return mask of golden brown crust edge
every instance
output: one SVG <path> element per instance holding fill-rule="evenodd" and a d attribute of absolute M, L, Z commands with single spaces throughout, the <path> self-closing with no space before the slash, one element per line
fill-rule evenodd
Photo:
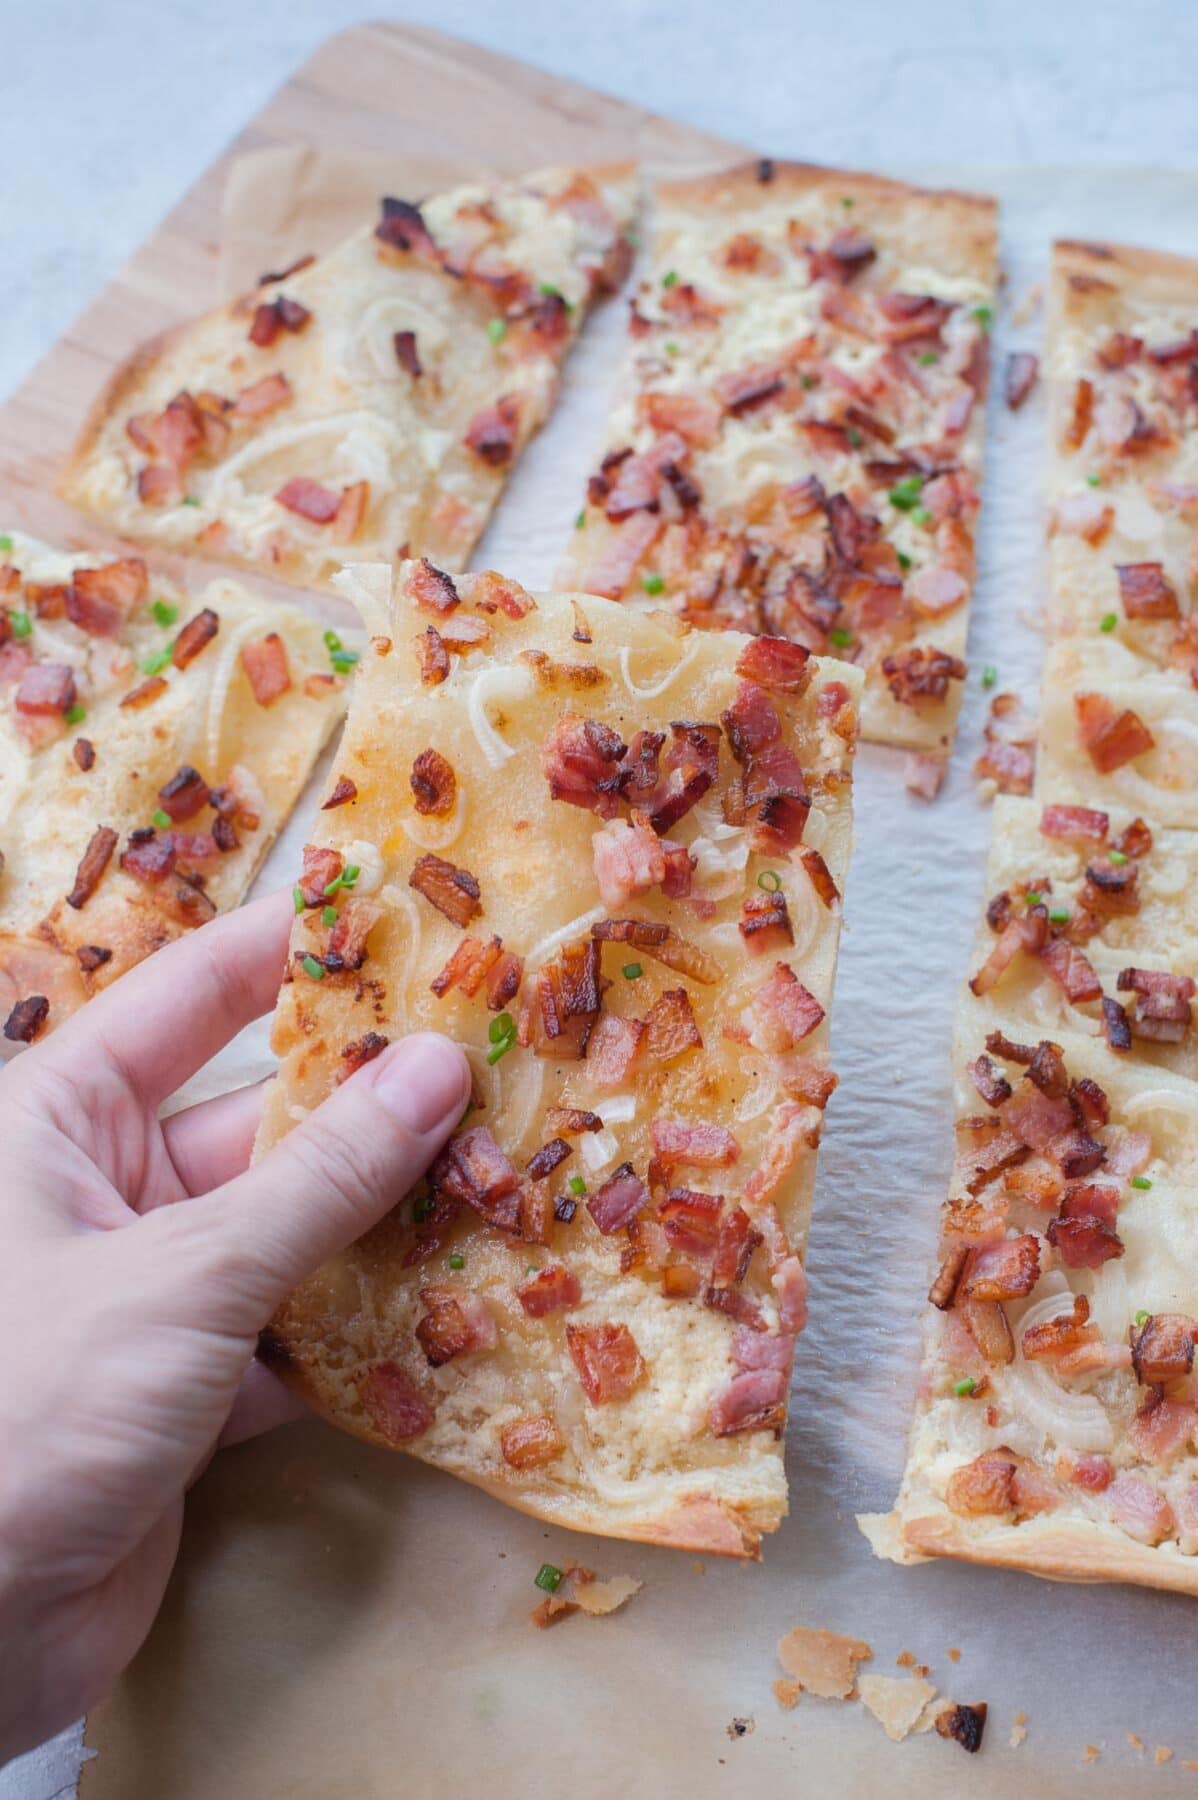
<path fill-rule="evenodd" d="M 1030 1521 L 1022 1525 L 992 1530 L 984 1536 L 974 1536 L 949 1515 L 928 1515 L 903 1520 L 900 1528 L 902 1545 L 919 1556 L 962 1560 L 977 1564 L 1021 1570 L 1042 1578 L 1081 1583 L 1119 1582 L 1198 1595 L 1198 1559 L 1173 1555 L 1087 1521 L 1060 1523 Z"/>
<path fill-rule="evenodd" d="M 949 189 L 931 189 L 866 172 L 842 170 L 817 164 L 760 158 L 713 173 L 656 183 L 654 192 L 660 200 L 672 203 L 696 202 L 711 205 L 743 200 L 747 192 L 756 195 L 769 191 L 800 195 L 833 186 L 838 196 L 867 200 L 912 200 L 959 217 L 963 225 L 974 223 L 992 237 L 997 228 L 998 200 L 992 196 Z M 766 182 L 761 179 L 763 166 L 773 171 Z"/>
<path fill-rule="evenodd" d="M 604 1537 L 741 1560 L 761 1560 L 761 1535 L 776 1530 L 785 1515 L 785 1507 L 737 1505 L 713 1496 L 695 1494 L 650 1517 L 610 1519 L 603 1512 L 582 1502 L 581 1496 L 556 1502 L 503 1481 L 457 1467 L 444 1472 L 485 1492 L 514 1509 L 551 1525 Z M 259 1337 L 258 1358 L 317 1415 L 338 1430 L 392 1453 L 398 1449 L 438 1469 L 441 1465 L 422 1456 L 418 1445 L 395 1445 L 363 1423 L 348 1418 L 331 1408 L 282 1338 L 269 1327 Z"/>
<path fill-rule="evenodd" d="M 1052 246 L 1050 262 L 1050 309 L 1057 318 L 1080 322 L 1090 313 L 1104 310 L 1117 298 L 1167 302 L 1198 302 L 1198 259 L 1141 247 L 1058 239 Z"/>

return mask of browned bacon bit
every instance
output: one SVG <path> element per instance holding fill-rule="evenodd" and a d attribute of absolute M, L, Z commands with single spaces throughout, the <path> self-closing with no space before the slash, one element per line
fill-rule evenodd
<path fill-rule="evenodd" d="M 763 1241 L 762 1234 L 752 1227 L 749 1216 L 741 1206 L 732 1206 L 722 1215 L 712 1267 L 712 1284 L 717 1287 L 740 1286 L 746 1275 L 754 1252 Z"/>
<path fill-rule="evenodd" d="M 1075 450 L 1081 447 L 1089 431 L 1093 419 L 1094 403 L 1094 390 L 1092 381 L 1083 377 L 1076 383 L 1070 417 L 1064 433 L 1064 443 L 1067 448 Z"/>
<path fill-rule="evenodd" d="M 1113 1220 L 1118 1197 L 1115 1191 L 1097 1184 L 1082 1184 L 1070 1191 L 1060 1216 L 1049 1221 L 1045 1234 L 1065 1267 L 1093 1269 L 1101 1267 L 1106 1261 L 1124 1255 L 1124 1246 L 1114 1227 Z"/>
<path fill-rule="evenodd" d="M 414 379 L 419 379 L 423 372 L 418 353 L 415 332 L 411 330 L 402 330 L 394 333 L 393 344 L 398 364 Z"/>
<path fill-rule="evenodd" d="M 1071 1098 L 1080 1110 L 1084 1125 L 1091 1130 L 1107 1125 L 1110 1118 L 1110 1105 L 1107 1095 L 1100 1085 L 1087 1076 L 1071 1081 L 1069 1092 Z"/>
<path fill-rule="evenodd" d="M 630 1162 L 622 1163 L 587 1202 L 587 1208 L 598 1230 L 605 1235 L 610 1235 L 626 1226 L 648 1202 L 649 1194 L 642 1180 L 635 1173 Z"/>
<path fill-rule="evenodd" d="M 953 308 L 952 303 L 941 301 L 930 295 L 891 291 L 877 295 L 877 304 L 883 320 L 878 334 L 885 342 L 900 343 L 924 337 L 938 337 Z"/>
<path fill-rule="evenodd" d="M 703 1042 L 686 989 L 664 991 L 650 1010 L 645 1021 L 645 1047 L 649 1056 L 658 1063 L 669 1063 L 695 1049 L 702 1048 Z"/>
<path fill-rule="evenodd" d="M 120 702 L 121 708 L 139 709 L 149 704 L 165 691 L 168 684 L 163 676 L 152 676 L 123 696 Z"/>
<path fill-rule="evenodd" d="M 801 860 L 817 896 L 829 911 L 834 911 L 839 903 L 840 895 L 822 854 L 812 847 L 801 851 Z"/>
<path fill-rule="evenodd" d="M 75 741 L 72 752 L 75 761 L 81 772 L 89 772 L 95 764 L 96 755 L 94 746 L 90 740 L 80 736 Z"/>
<path fill-rule="evenodd" d="M 430 984 L 432 992 L 440 998 L 455 986 L 469 997 L 476 993 L 485 977 L 501 955 L 503 941 L 495 935 L 485 944 L 478 938 L 467 935 L 459 943 L 442 969 Z"/>
<path fill-rule="evenodd" d="M 755 410 L 780 393 L 785 385 L 782 371 L 776 363 L 758 363 L 741 370 L 719 376 L 714 383 L 716 393 L 727 411 L 736 416 Z"/>
<path fill-rule="evenodd" d="M 1130 1020 L 1135 1037 L 1153 1041 L 1177 1043 L 1183 1041 L 1190 1028 L 1192 1016 L 1191 1004 L 1197 987 L 1192 978 L 1159 971 L 1125 968 L 1117 976 L 1117 990 L 1136 994 L 1135 1008 Z"/>
<path fill-rule="evenodd" d="M 409 781 L 415 800 L 416 811 L 423 816 L 443 817 L 451 813 L 455 804 L 457 784 L 453 767 L 444 756 L 433 748 L 428 748 L 417 755 L 410 772 Z"/>
<path fill-rule="evenodd" d="M 1152 1314 L 1139 1325 L 1133 1324 L 1129 1330 L 1133 1368 L 1138 1381 L 1145 1386 L 1161 1384 L 1188 1375 L 1192 1370 L 1198 1324 L 1187 1315 L 1172 1313 Z"/>
<path fill-rule="evenodd" d="M 523 958 L 505 950 L 498 958 L 487 976 L 486 989 L 486 1002 L 488 1009 L 494 1012 L 502 1011 L 517 995 L 523 978 Z"/>
<path fill-rule="evenodd" d="M 1041 812 L 1039 827 L 1040 833 L 1048 838 L 1069 841 L 1080 840 L 1102 842 L 1109 832 L 1110 820 L 1106 812 L 1073 805 L 1046 805 Z"/>
<path fill-rule="evenodd" d="M 67 897 L 67 903 L 76 910 L 81 909 L 95 890 L 111 858 L 117 842 L 117 833 L 109 828 L 100 826 L 93 834 L 78 865 L 72 890 Z"/>
<path fill-rule="evenodd" d="M 928 1295 L 929 1302 L 939 1310 L 946 1311 L 953 1306 L 959 1283 L 971 1253 L 967 1245 L 959 1245 L 947 1250 Z"/>
<path fill-rule="evenodd" d="M 113 952 L 110 948 L 94 945 L 86 945 L 78 948 L 75 953 L 81 970 L 85 973 L 91 973 L 111 960 Z"/>
<path fill-rule="evenodd" d="M 985 1042 L 987 1051 L 1006 1060 L 1029 1065 L 1035 1054 L 1035 1047 L 1022 1044 L 1008 1038 L 999 1029 L 988 1033 Z"/>
<path fill-rule="evenodd" d="M 979 1094 L 990 1107 L 998 1108 L 1012 1095 L 1011 1083 L 998 1073 L 989 1056 L 983 1054 L 967 1065 L 970 1077 Z"/>
<path fill-rule="evenodd" d="M 1043 905 L 1033 906 L 1023 917 L 1013 917 L 1005 925 L 985 961 L 969 983 L 972 992 L 979 997 L 990 991 L 998 982 L 1020 950 L 1037 955 L 1043 950 L 1047 937 L 1047 910 Z"/>
<path fill-rule="evenodd" d="M 793 933 L 785 896 L 782 889 L 773 892 L 761 891 L 751 895 L 743 901 L 739 930 L 746 947 L 753 954 L 760 954 L 781 949 L 784 945 L 793 943 Z"/>
<path fill-rule="evenodd" d="M 67 665 L 52 663 L 32 663 L 22 672 L 15 700 L 16 710 L 29 715 L 63 715 L 75 704 L 77 695 L 74 673 Z"/>
<path fill-rule="evenodd" d="M 217 634 L 219 629 L 219 618 L 216 612 L 209 608 L 205 608 L 186 623 L 178 634 L 172 649 L 172 664 L 179 669 L 187 667 Z"/>
<path fill-rule="evenodd" d="M 810 651 L 804 646 L 782 638 L 763 635 L 751 639 L 738 658 L 735 672 L 745 679 L 769 690 L 796 695 L 805 693 L 811 678 Z"/>
<path fill-rule="evenodd" d="M 655 1165 L 667 1172 L 679 1166 L 702 1168 L 731 1167 L 740 1157 L 740 1143 L 729 1130 L 721 1126 L 683 1120 L 653 1119 L 650 1129 Z"/>
<path fill-rule="evenodd" d="M 1064 1100 L 1070 1091 L 1070 1080 L 1060 1046 L 1045 1039 L 1037 1045 L 1028 1068 L 1027 1077 L 1043 1094 L 1054 1100 Z"/>
<path fill-rule="evenodd" d="M 671 927 L 658 922 L 629 918 L 601 920 L 592 926 L 591 935 L 596 941 L 627 943 L 652 950 L 663 945 L 671 934 Z"/>
<path fill-rule="evenodd" d="M 432 1367 L 438 1367 L 460 1354 L 493 1347 L 496 1337 L 494 1321 L 480 1297 L 465 1290 L 445 1285 L 422 1288 L 419 1297 L 426 1311 L 415 1328 L 415 1335 Z"/>
<path fill-rule="evenodd" d="M 976 1196 L 998 1176 L 1007 1170 L 1027 1160 L 1031 1149 L 1007 1129 L 995 1129 L 989 1142 L 982 1144 L 972 1153 L 970 1173 L 965 1181 L 966 1190 L 972 1196 Z M 995 1127 L 1000 1126 L 997 1118 L 992 1122 Z"/>
<path fill-rule="evenodd" d="M 182 765 L 176 773 L 158 792 L 159 805 L 173 823 L 180 823 L 192 817 L 208 804 L 210 797 L 210 789 L 197 770 L 189 765 Z"/>
<path fill-rule="evenodd" d="M 382 215 L 374 234 L 377 240 L 389 248 L 407 252 L 417 252 L 440 260 L 437 247 L 424 221 L 419 207 L 405 200 L 387 196 L 382 198 Z"/>
<path fill-rule="evenodd" d="M 981 1702 L 971 1705 L 959 1704 L 943 1711 L 936 1718 L 936 1730 L 941 1737 L 958 1742 L 969 1754 L 977 1753 L 981 1747 L 988 1711 L 987 1703 Z"/>
<path fill-rule="evenodd" d="M 31 1043 L 36 1039 L 45 1025 L 49 1012 L 49 1002 L 46 996 L 32 995 L 19 1000 L 10 1011 L 4 1026 L 4 1035 L 9 1041 Z"/>
<path fill-rule="evenodd" d="M 573 1153 L 571 1146 L 561 1137 L 555 1137 L 540 1147 L 529 1161 L 525 1172 L 530 1180 L 539 1180 L 548 1175 Z"/>
<path fill-rule="evenodd" d="M 993 1367 L 1005 1366 L 1013 1363 L 1015 1352 L 1014 1340 L 1001 1303 L 962 1298 L 958 1300 L 955 1312 L 986 1362 Z"/>
<path fill-rule="evenodd" d="M 675 721 L 671 723 L 672 742 L 664 757 L 667 774 L 664 786 L 646 804 L 653 830 L 661 836 L 685 816 L 714 783 L 718 774 L 720 728 L 716 725 Z"/>
<path fill-rule="evenodd" d="M 342 859 L 339 852 L 330 848 L 305 845 L 302 854 L 302 868 L 297 886 L 307 908 L 325 905 L 325 889 L 340 875 L 342 868 Z"/>
<path fill-rule="evenodd" d="M 1034 353 L 1016 350 L 1008 355 L 1005 369 L 1004 392 L 1006 404 L 1009 410 L 1016 411 L 1022 407 L 1034 388 L 1039 373 L 1039 359 Z"/>
<path fill-rule="evenodd" d="M 293 477 L 273 496 L 277 504 L 314 524 L 328 525 L 336 518 L 341 498 L 337 492 L 307 477 Z"/>
<path fill-rule="evenodd" d="M 358 1395 L 373 1425 L 387 1443 L 397 1444 L 409 1441 L 427 1430 L 435 1416 L 410 1374 L 391 1361 L 375 1364 L 358 1383 Z"/>
<path fill-rule="evenodd" d="M 301 303 L 280 294 L 273 301 L 260 303 L 255 309 L 248 337 L 258 347 L 272 347 L 282 329 L 297 334 L 307 325 L 312 314 Z"/>
<path fill-rule="evenodd" d="M 567 713 L 557 722 L 543 746 L 541 760 L 552 798 L 592 810 L 605 820 L 614 817 L 619 809 L 618 796 L 623 778 L 618 767 L 628 750 L 623 741 L 608 725 Z"/>
<path fill-rule="evenodd" d="M 1085 879 L 1078 893 L 1079 904 L 1085 910 L 1101 917 L 1130 916 L 1139 911 L 1140 903 L 1138 888 L 1139 870 L 1133 863 L 1097 862 L 1087 865 Z"/>
<path fill-rule="evenodd" d="M 556 1221 L 568 1224 L 572 1222 L 577 1211 L 578 1201 L 572 1194 L 558 1195 L 553 1204 L 553 1216 Z"/>
<path fill-rule="evenodd" d="M 940 702 L 947 696 L 949 680 L 964 680 L 967 672 L 964 661 L 931 646 L 915 646 L 883 659 L 882 668 L 893 698 L 900 703 L 915 706 L 925 701 Z"/>
<path fill-rule="evenodd" d="M 1068 1000 L 1076 1005 L 1102 997 L 1102 987 L 1094 968 L 1082 951 L 1060 937 L 1049 939 L 1041 952 L 1041 960 Z"/>
<path fill-rule="evenodd" d="M 431 625 L 415 642 L 420 663 L 421 683 L 429 686 L 438 685 L 447 678 L 450 665 L 448 652 L 440 635 Z"/>
<path fill-rule="evenodd" d="M 276 371 L 251 384 L 240 392 L 232 409 L 232 417 L 238 420 L 264 417 L 290 402 L 293 397 L 293 390 L 285 375 Z M 218 527 L 220 521 L 213 521 Z"/>
<path fill-rule="evenodd" d="M 1179 616 L 1179 605 L 1176 591 L 1165 576 L 1161 562 L 1144 562 L 1116 566 L 1124 615 L 1129 619 L 1162 620 L 1177 620 Z"/>
<path fill-rule="evenodd" d="M 495 405 L 481 410 L 471 421 L 464 440 L 468 448 L 491 467 L 501 467 L 510 461 L 515 447 L 519 426 L 519 411 L 516 399 L 511 396 L 502 396 Z"/>
<path fill-rule="evenodd" d="M 159 884 L 174 872 L 177 855 L 169 834 L 160 835 L 152 828 L 141 828 L 130 833 L 126 849 L 120 854 L 119 863 L 121 868 L 147 884 Z"/>
<path fill-rule="evenodd" d="M 1142 818 L 1136 816 L 1112 842 L 1111 848 L 1134 860 L 1144 858 L 1153 848 L 1153 836 L 1151 830 Z"/>
<path fill-rule="evenodd" d="M 505 1461 L 509 1466 L 520 1470 L 543 1466 L 557 1459 L 565 1450 L 565 1443 L 552 1417 L 546 1413 L 517 1419 L 500 1431 L 500 1446 Z"/>
<path fill-rule="evenodd" d="M 576 1275 L 563 1264 L 554 1264 L 543 1268 L 515 1289 L 523 1311 L 530 1317 L 541 1318 L 554 1312 L 571 1309 L 577 1305 L 582 1297 L 581 1285 Z"/>
<path fill-rule="evenodd" d="M 514 1230 L 518 1222 L 518 1192 L 520 1180 L 517 1170 L 486 1127 L 476 1127 L 453 1137 L 429 1170 L 429 1182 L 434 1192 L 460 1204 L 467 1204 L 489 1223 L 503 1230 Z"/>
<path fill-rule="evenodd" d="M 277 632 L 271 632 L 261 639 L 247 643 L 241 647 L 240 658 L 256 702 L 265 707 L 272 704 L 292 687 L 291 678 L 286 648 L 283 640 Z"/>
<path fill-rule="evenodd" d="M 367 1063 L 378 1057 L 391 1041 L 387 1036 L 370 1030 L 360 1038 L 345 1044 L 340 1053 L 342 1061 L 341 1081 L 346 1079 Z"/>
<path fill-rule="evenodd" d="M 1097 1335 L 1096 1327 L 1088 1323 L 1090 1314 L 1089 1301 L 1083 1293 L 1072 1296 L 1072 1309 L 1070 1313 L 1056 1315 L 1026 1329 L 1022 1337 L 1022 1352 L 1026 1359 L 1054 1358 L 1095 1339 Z"/>
<path fill-rule="evenodd" d="M 1093 692 L 1075 693 L 1074 702 L 1080 738 L 1096 770 L 1103 774 L 1111 772 L 1154 747 L 1155 741 L 1149 729 L 1135 712 L 1126 708 L 1118 710 L 1103 695 Z"/>
<path fill-rule="evenodd" d="M 329 810 L 337 808 L 349 802 L 356 800 L 358 793 L 356 785 L 352 780 L 346 777 L 341 777 L 337 780 L 329 797 L 322 805 L 321 810 Z"/>
<path fill-rule="evenodd" d="M 383 915 L 383 908 L 375 902 L 366 898 L 350 897 L 343 905 L 331 932 L 328 949 L 323 960 L 324 966 L 329 973 L 359 969 L 365 960 L 367 941 L 371 930 Z"/>
<path fill-rule="evenodd" d="M 834 232 L 825 246 L 806 245 L 812 280 L 826 279 L 844 286 L 875 261 L 877 252 L 873 244 L 859 232 L 844 226 Z"/>
<path fill-rule="evenodd" d="M 568 1135 L 577 1135 L 588 1132 L 596 1132 L 603 1129 L 603 1123 L 598 1114 L 582 1109 L 557 1106 L 550 1106 L 546 1113 L 546 1124 L 550 1130 Z"/>
<path fill-rule="evenodd" d="M 650 956 L 663 965 L 704 985 L 714 985 L 722 979 L 723 971 L 715 959 L 689 940 L 669 928 L 664 940 L 642 945 Z"/>
<path fill-rule="evenodd" d="M 705 1258 L 712 1256 L 716 1248 L 722 1196 L 683 1188 L 671 1189 L 657 1214 L 670 1246 L 685 1255 Z"/>
<path fill-rule="evenodd" d="M 129 558 L 92 569 L 76 569 L 66 593 L 66 613 L 73 623 L 93 635 L 115 637 L 124 621 L 135 606 L 145 599 L 148 589 L 148 573 L 146 565 L 141 558 Z"/>
<path fill-rule="evenodd" d="M 635 1340 L 624 1323 L 601 1323 L 587 1326 L 567 1325 L 567 1346 L 585 1394 L 592 1404 L 599 1405 L 627 1398 L 639 1384 L 644 1374 L 644 1364 Z"/>
<path fill-rule="evenodd" d="M 450 575 L 433 565 L 428 558 L 421 558 L 410 571 L 408 579 L 410 589 L 416 604 L 426 610 L 443 616 L 451 612 L 459 605 L 460 599 L 456 586 Z"/>
<path fill-rule="evenodd" d="M 477 879 L 469 872 L 428 852 L 419 858 L 409 879 L 409 884 L 455 924 L 463 927 L 481 911 L 481 891 Z"/>
<path fill-rule="evenodd" d="M 1040 1240 L 1032 1233 L 1015 1236 L 971 1252 L 970 1264 L 961 1277 L 957 1292 L 962 1298 L 986 1301 L 1001 1301 L 1024 1296 L 1032 1291 L 1040 1275 Z"/>

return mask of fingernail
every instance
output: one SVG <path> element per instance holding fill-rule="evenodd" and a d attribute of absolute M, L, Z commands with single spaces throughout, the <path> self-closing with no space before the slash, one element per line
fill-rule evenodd
<path fill-rule="evenodd" d="M 381 1062 L 373 1087 L 388 1108 L 412 1131 L 421 1135 L 433 1132 L 448 1116 L 460 1113 L 465 1103 L 467 1085 L 463 1055 L 451 1042 L 435 1033 L 419 1033 L 404 1040 Z"/>

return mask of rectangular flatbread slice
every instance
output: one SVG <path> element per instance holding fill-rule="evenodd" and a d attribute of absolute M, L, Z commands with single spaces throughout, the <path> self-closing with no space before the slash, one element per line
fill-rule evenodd
<path fill-rule="evenodd" d="M 415 204 L 385 198 L 379 225 L 365 227 L 332 253 L 266 278 L 253 294 L 176 328 L 138 350 L 97 399 L 60 484 L 64 497 L 138 541 L 248 565 L 301 584 L 324 587 L 344 561 L 428 554 L 448 569 L 463 567 L 523 447 L 553 409 L 561 364 L 596 294 L 619 286 L 630 263 L 627 230 L 637 202 L 636 167 L 628 164 L 593 169 L 561 168 L 463 186 Z"/>
<path fill-rule="evenodd" d="M 143 560 L 62 553 L 15 534 L 0 538 L 0 1012 L 8 1038 L 30 1041 L 156 948 L 238 903 L 312 772 L 323 745 L 342 717 L 344 679 L 332 667 L 319 622 L 298 608 L 274 603 L 225 578 L 194 595 L 151 574 Z"/>
<path fill-rule="evenodd" d="M 797 164 L 761 162 L 714 176 L 663 184 L 656 191 L 648 265 L 632 304 L 630 352 L 603 450 L 561 574 L 563 583 L 639 604 L 669 605 L 695 625 L 773 633 L 857 664 L 866 672 L 862 735 L 939 756 L 950 748 L 961 696 L 981 470 L 990 324 L 997 270 L 996 204 L 991 200 Z"/>
<path fill-rule="evenodd" d="M 370 631 L 327 802 L 305 854 L 290 968 L 273 1025 L 281 1072 L 267 1095 L 259 1151 L 274 1143 L 364 1059 L 413 1028 L 444 1029 L 465 1046 L 476 1076 L 474 1104 L 427 1180 L 373 1232 L 291 1296 L 262 1341 L 265 1357 L 337 1425 L 379 1444 L 398 1446 L 558 1525 L 737 1556 L 750 1556 L 787 1509 L 781 1441 L 791 1358 L 807 1310 L 803 1255 L 822 1112 L 836 1082 L 828 1066 L 827 1025 L 851 832 L 850 794 L 860 674 L 776 640 L 695 632 L 669 614 L 630 612 L 602 598 L 529 594 L 493 572 L 453 580 L 426 563 L 351 571 L 344 580 Z"/>
<path fill-rule="evenodd" d="M 1064 1031 L 1094 1037 L 1107 1048 L 1113 1070 L 1122 1064 L 1158 1065 L 1198 1079 L 1198 1036 L 1191 1026 L 1198 971 L 1198 833 L 1149 827 L 1144 819 L 1082 807 L 1003 797 L 995 801 L 984 918 L 979 927 L 957 1021 L 963 1050 L 995 1027 L 1012 1040 L 1034 1043 Z M 985 1086 L 992 1074 L 984 1064 L 978 1076 Z"/>
<path fill-rule="evenodd" d="M 946 1555 L 1068 1580 L 1119 1580 L 1198 1594 L 1198 1415 L 1191 1372 L 1198 1329 L 1198 1285 L 1193 1248 L 1198 1227 L 1198 1087 L 1173 1071 L 1115 1058 L 1101 1039 L 1058 1029 L 1040 1043 L 1030 1065 L 1015 1045 L 1002 1050 L 977 1027 L 960 1034 L 956 1055 L 957 1157 L 942 1222 L 941 1261 L 930 1290 L 921 1378 L 904 1479 L 894 1513 L 860 1521 L 878 1553 L 904 1563 Z M 983 1102 L 968 1064 L 989 1055 L 1010 1091 Z"/>

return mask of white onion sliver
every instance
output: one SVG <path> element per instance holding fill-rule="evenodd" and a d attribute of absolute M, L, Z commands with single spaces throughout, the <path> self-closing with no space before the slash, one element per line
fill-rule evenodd
<path fill-rule="evenodd" d="M 576 938 L 588 934 L 592 926 L 606 916 L 606 909 L 599 904 L 549 933 L 528 952 L 525 959 L 526 968 L 531 969 L 550 959 L 562 945 Z"/>
<path fill-rule="evenodd" d="M 465 795 L 462 787 L 458 786 L 452 811 L 447 818 L 428 817 L 406 810 L 401 816 L 401 826 L 408 838 L 421 849 L 428 851 L 441 851 L 451 846 L 461 833 L 465 817 Z"/>
<path fill-rule="evenodd" d="M 357 866 L 359 872 L 353 891 L 363 895 L 377 893 L 382 886 L 385 874 L 385 867 L 381 852 L 375 844 L 365 840 L 352 840 L 343 849 L 343 864 Z"/>
<path fill-rule="evenodd" d="M 585 1132 L 579 1139 L 581 1159 L 589 1171 L 594 1172 L 604 1167 L 614 1160 L 619 1150 L 618 1141 L 613 1133 L 605 1128 L 598 1132 Z"/>
<path fill-rule="evenodd" d="M 599 1103 L 594 1109 L 605 1126 L 632 1121 L 636 1114 L 638 1102 L 636 1094 L 618 1094 Z"/>
<path fill-rule="evenodd" d="M 385 632 L 389 624 L 389 609 L 392 593 L 392 565 L 377 563 L 352 563 L 344 566 L 332 575 L 331 584 L 342 597 L 355 607 L 369 630 L 376 633 Z"/>
<path fill-rule="evenodd" d="M 1101 1402 L 1092 1395 L 1068 1393 L 1055 1379 L 1031 1365 L 1020 1362 L 1007 1371 L 1003 1384 L 1003 1394 L 1012 1411 L 1036 1429 L 1051 1443 L 1081 1452 L 1101 1453 L 1111 1449 L 1114 1439 L 1111 1422 Z"/>
<path fill-rule="evenodd" d="M 531 671 L 526 668 L 497 667 L 485 669 L 473 677 L 467 697 L 467 711 L 470 724 L 483 755 L 492 768 L 501 768 L 515 752 L 490 722 L 485 710 L 486 702 L 499 699 L 514 703 L 526 697 L 533 681 Z"/>
<path fill-rule="evenodd" d="M 1128 1115 L 1156 1111 L 1177 1113 L 1187 1120 L 1192 1120 L 1194 1116 L 1194 1102 L 1192 1097 L 1161 1087 L 1126 1096 L 1122 1104 L 1124 1113 Z"/>
<path fill-rule="evenodd" d="M 681 658 L 658 681 L 645 684 L 637 684 L 632 678 L 630 671 L 630 651 L 628 646 L 621 646 L 618 657 L 621 674 L 626 687 L 632 695 L 644 699 L 656 698 L 674 683 L 698 653 L 699 643 L 696 639 Z"/>

